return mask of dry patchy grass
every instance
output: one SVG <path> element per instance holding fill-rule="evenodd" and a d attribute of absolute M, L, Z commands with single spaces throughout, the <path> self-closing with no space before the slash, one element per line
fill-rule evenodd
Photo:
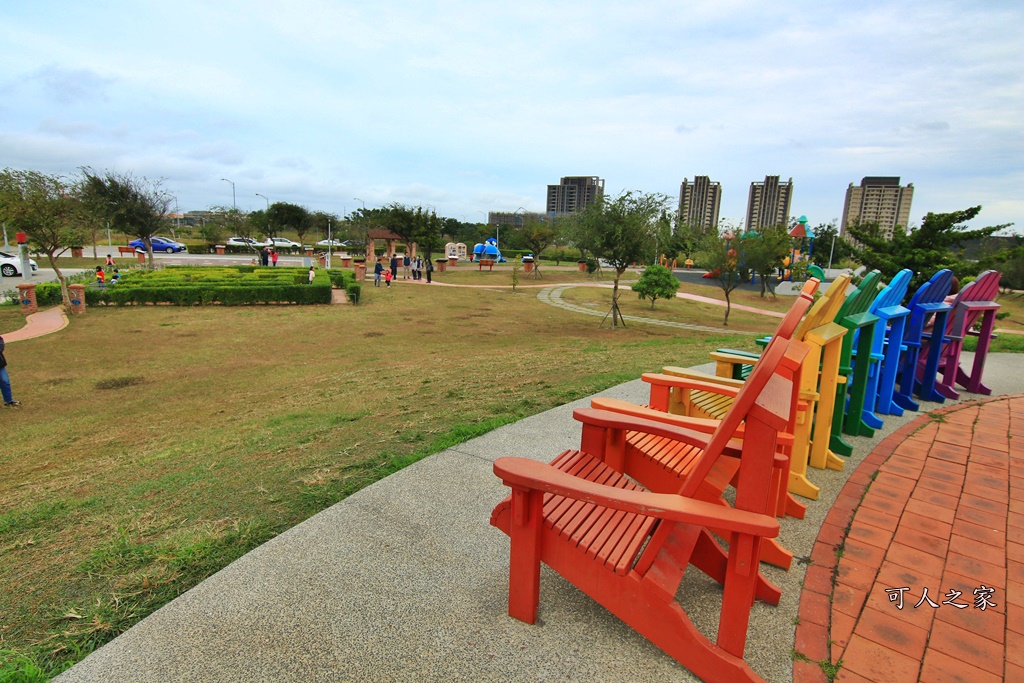
<path fill-rule="evenodd" d="M 686 333 L 638 324 L 624 330 L 598 329 L 597 320 L 541 304 L 532 290 L 521 292 L 399 285 L 390 290 L 365 287 L 361 306 L 149 307 L 94 309 L 60 333 L 8 346 L 11 376 L 23 408 L 5 412 L 4 448 L 0 454 L 0 612 L 0 648 L 27 654 L 52 672 L 79 658 L 248 550 L 411 460 L 506 423 L 594 392 L 664 365 L 703 362 L 710 348 L 748 344 L 731 336 Z"/>

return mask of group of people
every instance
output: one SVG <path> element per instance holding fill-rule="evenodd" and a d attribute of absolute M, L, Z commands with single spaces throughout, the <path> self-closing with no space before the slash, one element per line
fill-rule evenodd
<path fill-rule="evenodd" d="M 101 288 L 105 287 L 107 280 L 107 276 L 103 266 L 96 266 L 96 283 Z M 109 278 L 110 284 L 116 284 L 120 282 L 120 277 L 119 270 L 115 267 L 113 267 L 113 271 Z M 108 268 L 113 266 L 113 261 L 109 253 L 107 257 Z"/>
<path fill-rule="evenodd" d="M 421 280 L 426 271 L 426 280 L 430 284 L 433 267 L 429 260 L 425 261 L 420 257 L 410 257 L 407 253 L 404 257 L 400 257 L 396 254 L 391 257 L 389 267 L 385 267 L 383 258 L 378 258 L 374 268 L 374 287 L 380 287 L 381 281 L 385 282 L 387 288 L 390 288 L 391 281 L 398 279 L 398 271 L 401 264 L 404 279 Z"/>
<path fill-rule="evenodd" d="M 269 247 L 264 247 L 260 252 L 260 262 L 262 266 L 272 266 L 276 267 L 279 257 L 278 251 Z"/>

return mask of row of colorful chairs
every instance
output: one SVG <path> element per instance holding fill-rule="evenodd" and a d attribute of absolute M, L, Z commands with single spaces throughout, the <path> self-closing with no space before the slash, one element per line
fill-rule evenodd
<path fill-rule="evenodd" d="M 560 454 L 549 464 L 514 458 L 498 458 L 493 469 L 513 491 L 492 513 L 491 523 L 511 537 L 509 614 L 532 624 L 537 616 L 540 563 L 550 566 L 704 680 L 761 680 L 743 659 L 750 605 L 756 598 L 777 605 L 782 592 L 759 570 L 760 560 L 788 568 L 793 557 L 778 541 L 778 515 L 804 516 L 805 507 L 793 494 L 814 499 L 819 491 L 807 476 L 807 467 L 841 469 L 851 448 L 842 435 L 867 434 L 882 424 L 878 415 L 917 408 L 913 397 L 955 396 L 955 382 L 974 392 L 989 393 L 980 381 L 994 320 L 998 273 L 984 273 L 952 302 L 944 302 L 953 274 L 941 270 L 903 306 L 911 273 L 904 270 L 880 291 L 878 272 L 869 273 L 849 296 L 850 278 L 842 275 L 814 302 L 819 282 L 810 279 L 759 356 L 727 351 L 712 353 L 717 369 L 714 377 L 671 366 L 642 376 L 651 388 L 647 406 L 596 397 L 590 409 L 577 409 L 573 416 L 584 424 L 581 448 Z M 717 640 L 712 642 L 696 629 L 675 597 L 687 567 L 692 565 L 723 585 Z M 970 374 L 959 365 L 962 341 L 980 318 L 981 337 Z M 735 489 L 731 504 L 723 493 L 730 484 Z"/>

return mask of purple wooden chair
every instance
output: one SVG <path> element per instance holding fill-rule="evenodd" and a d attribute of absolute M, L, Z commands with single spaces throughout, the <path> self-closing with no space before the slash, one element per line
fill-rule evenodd
<path fill-rule="evenodd" d="M 941 374 L 941 379 L 936 386 L 937 392 L 945 398 L 959 399 L 959 392 L 954 388 L 957 383 L 971 393 L 991 394 L 991 389 L 981 382 L 984 366 L 994 327 L 995 314 L 1000 306 L 994 301 L 998 295 L 1000 275 L 999 271 L 990 270 L 983 273 L 961 290 L 953 304 L 953 309 L 941 336 L 937 327 L 928 339 L 928 344 L 939 344 L 941 348 L 938 370 Z M 959 365 L 964 338 L 969 334 L 977 335 L 979 340 L 970 374 Z M 919 376 L 923 383 L 931 379 L 924 376 L 925 366 L 919 359 Z M 972 328 L 980 320 L 981 330 L 975 333 Z"/>

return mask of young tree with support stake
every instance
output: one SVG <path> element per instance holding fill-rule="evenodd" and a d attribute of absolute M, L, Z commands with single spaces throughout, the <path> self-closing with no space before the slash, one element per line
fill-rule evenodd
<path fill-rule="evenodd" d="M 162 182 L 136 177 L 130 173 L 117 174 L 109 171 L 102 176 L 87 168 L 82 168 L 83 178 L 81 189 L 83 201 L 93 215 L 95 220 L 108 221 L 115 230 L 142 239 L 148 258 L 149 268 L 153 267 L 154 262 L 151 238 L 161 230 L 170 207 L 174 200 L 173 196 L 162 188 Z"/>
<path fill-rule="evenodd" d="M 727 227 L 722 235 L 714 234 L 708 234 L 701 240 L 696 255 L 698 265 L 713 274 L 713 278 L 722 289 L 726 300 L 726 307 L 723 325 L 728 327 L 728 318 L 731 311 L 730 293 L 741 283 L 738 260 L 738 253 L 734 246 L 738 246 L 738 241 L 732 228 Z"/>
<path fill-rule="evenodd" d="M 615 270 L 610 314 L 613 328 L 623 323 L 618 303 L 620 278 L 630 265 L 647 259 L 654 260 L 658 235 L 657 222 L 667 205 L 668 197 L 659 193 L 644 193 L 625 191 L 612 200 L 602 199 L 586 208 L 580 216 L 578 226 L 580 242 L 587 244 L 596 257 L 603 260 Z"/>
<path fill-rule="evenodd" d="M 533 278 L 541 278 L 540 267 L 540 256 L 544 249 L 556 241 L 558 236 L 557 223 L 547 223 L 534 219 L 529 219 L 519 232 L 520 238 L 533 253 L 535 257 Z"/>
<path fill-rule="evenodd" d="M 56 263 L 56 254 L 74 245 L 83 243 L 89 231 L 84 219 L 83 210 L 78 194 L 79 188 L 62 177 L 42 174 L 34 171 L 23 171 L 6 169 L 0 173 L 0 217 L 16 230 L 26 233 L 35 251 L 45 254 L 60 283 L 63 307 L 70 312 L 71 305 L 66 278 Z"/>

